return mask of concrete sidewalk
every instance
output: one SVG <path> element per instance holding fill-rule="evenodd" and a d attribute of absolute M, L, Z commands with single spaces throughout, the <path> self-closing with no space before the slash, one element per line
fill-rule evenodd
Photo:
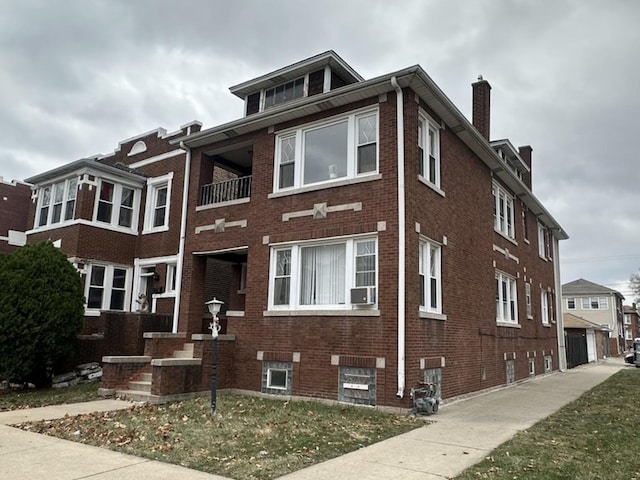
<path fill-rule="evenodd" d="M 434 423 L 343 456 L 282 477 L 281 480 L 334 480 L 337 476 L 342 480 L 387 480 L 392 479 L 415 480 L 444 479 L 452 477 L 481 460 L 493 449 L 517 433 L 558 410 L 626 366 L 621 359 L 609 359 L 604 362 L 579 367 L 566 372 L 549 375 L 443 406 L 437 414 L 430 418 Z M 175 466 L 25 431 L 5 426 L 26 421 L 58 418 L 68 415 L 128 408 L 132 403 L 115 400 L 101 400 L 85 403 L 0 413 L 0 479 L 25 480 L 29 479 L 66 480 L 90 478 L 98 480 L 140 480 L 151 479 L 166 480 L 178 478 L 221 480 L 225 478 Z"/>

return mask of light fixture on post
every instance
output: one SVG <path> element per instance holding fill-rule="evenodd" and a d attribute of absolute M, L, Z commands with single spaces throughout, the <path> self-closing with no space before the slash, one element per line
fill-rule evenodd
<path fill-rule="evenodd" d="M 210 405 L 211 411 L 211 415 L 215 415 L 216 411 L 217 395 L 217 340 L 220 328 L 220 326 L 217 315 L 220 311 L 220 307 L 225 303 L 219 300 L 214 297 L 214 299 L 205 303 L 212 317 L 212 321 L 209 326 L 210 327 L 213 341 L 212 348 L 211 380 L 211 400 Z"/>

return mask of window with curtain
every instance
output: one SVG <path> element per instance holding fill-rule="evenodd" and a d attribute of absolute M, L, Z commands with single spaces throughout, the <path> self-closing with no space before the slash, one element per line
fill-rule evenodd
<path fill-rule="evenodd" d="M 343 309 L 350 308 L 350 289 L 357 287 L 377 287 L 377 240 L 373 238 L 351 239 L 310 244 L 297 244 L 272 248 L 270 275 L 270 308 L 278 309 L 311 308 L 315 306 L 332 309 Z"/>

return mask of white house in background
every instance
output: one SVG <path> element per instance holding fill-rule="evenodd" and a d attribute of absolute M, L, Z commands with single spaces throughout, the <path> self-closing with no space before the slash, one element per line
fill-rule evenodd
<path fill-rule="evenodd" d="M 583 279 L 579 279 L 562 285 L 563 313 L 569 313 L 587 320 L 608 330 L 609 340 L 605 347 L 605 355 L 619 355 L 624 349 L 623 306 L 624 297 L 620 292 Z"/>

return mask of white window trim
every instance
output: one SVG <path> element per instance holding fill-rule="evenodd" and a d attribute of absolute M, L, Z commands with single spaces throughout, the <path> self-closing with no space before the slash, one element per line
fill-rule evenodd
<path fill-rule="evenodd" d="M 308 97 L 309 79 L 309 75 L 308 73 L 303 76 L 300 76 L 293 79 L 288 80 L 271 87 L 260 90 L 259 111 L 262 112 L 269 109 L 276 108 L 289 102 L 295 100 Z M 296 81 L 301 78 L 304 78 L 303 96 L 295 99 L 290 100 L 270 106 L 265 108 L 266 91 L 269 90 L 274 89 L 280 86 Z M 248 96 L 245 102 L 245 112 L 247 111 L 248 101 Z"/>
<path fill-rule="evenodd" d="M 492 187 L 492 195 L 494 202 L 494 230 L 509 240 L 515 241 L 516 236 L 515 232 L 516 228 L 515 223 L 515 205 L 514 196 L 498 183 L 493 182 Z M 504 228 L 500 224 L 500 201 L 502 195 L 505 201 L 505 209 Z M 507 212 L 507 207 L 510 206 L 510 213 Z"/>
<path fill-rule="evenodd" d="M 376 247 L 376 276 L 375 280 L 376 296 L 376 302 L 372 307 L 372 316 L 376 311 L 377 299 L 379 295 L 379 248 L 377 236 L 368 235 L 366 236 L 333 237 L 300 242 L 272 245 L 270 254 L 268 311 L 264 312 L 265 316 L 272 316 L 281 313 L 293 312 L 292 314 L 308 315 L 313 314 L 323 315 L 338 311 L 360 311 L 355 309 L 359 307 L 350 303 L 350 289 L 355 287 L 356 270 L 355 266 L 356 250 L 355 243 L 374 240 Z M 337 244 L 345 244 L 345 304 L 300 305 L 301 262 L 300 253 L 301 248 Z M 291 269 L 289 289 L 289 305 L 274 305 L 273 296 L 275 289 L 275 279 L 277 252 L 284 250 L 291 250 Z M 366 308 L 366 313 L 371 311 Z"/>
<path fill-rule="evenodd" d="M 171 194 L 173 175 L 173 171 L 167 174 L 162 176 L 147 179 L 147 188 L 145 206 L 145 212 L 144 225 L 142 234 L 148 234 L 167 231 L 169 230 L 169 224 L 171 201 Z M 165 217 L 164 224 L 155 228 L 153 224 L 155 213 L 155 205 L 158 189 L 165 187 L 167 187 L 167 195 L 165 211 Z"/>
<path fill-rule="evenodd" d="M 527 282 L 525 282 L 525 300 L 527 319 L 533 319 L 532 308 L 531 285 L 531 284 Z"/>
<path fill-rule="evenodd" d="M 419 311 L 437 314 L 442 314 L 442 248 L 441 244 L 425 237 L 420 237 L 419 248 L 419 278 L 424 277 L 424 285 L 419 285 L 419 288 L 425 287 L 425 303 L 428 305 L 419 305 Z M 430 290 L 430 257 L 429 253 L 432 246 L 436 248 L 437 252 L 437 262 L 435 274 L 437 294 L 436 303 L 436 308 L 429 307 L 431 303 Z M 423 258 L 427 259 L 427 265 L 424 265 Z"/>
<path fill-rule="evenodd" d="M 71 224 L 74 220 L 80 181 L 77 176 L 73 176 L 64 179 L 60 179 L 43 186 L 38 189 L 38 198 L 36 212 L 34 220 L 34 230 L 53 228 L 57 228 Z M 59 184 L 63 184 L 64 191 L 63 195 L 60 220 L 52 224 L 53 208 L 55 201 L 55 187 Z M 68 196 L 69 190 L 69 182 L 76 179 L 76 195 L 74 199 L 74 210 L 71 219 L 65 219 L 66 205 L 70 200 Z M 43 225 L 39 225 L 41 209 L 43 207 L 42 202 L 44 197 L 43 193 L 45 188 L 51 188 L 50 201 L 48 207 L 47 220 Z"/>
<path fill-rule="evenodd" d="M 547 291 L 543 289 L 541 292 L 541 319 L 543 325 L 550 325 L 549 304 L 549 296 Z"/>
<path fill-rule="evenodd" d="M 281 390 L 286 391 L 289 383 L 289 374 L 287 368 L 267 368 L 267 388 L 270 389 Z M 272 371 L 285 372 L 285 386 L 272 385 Z"/>
<path fill-rule="evenodd" d="M 134 263 L 133 282 L 132 292 L 135 292 L 130 301 L 131 311 L 137 311 L 141 306 L 135 301 L 140 290 L 141 284 L 141 280 L 140 280 L 142 269 L 155 266 L 162 264 L 166 264 L 168 269 L 169 265 L 177 266 L 177 256 L 162 256 L 164 257 L 143 258 L 145 259 L 135 258 Z M 156 312 L 156 302 L 158 298 L 174 298 L 176 295 L 176 291 L 168 291 L 165 284 L 165 292 L 158 294 L 153 294 L 152 298 L 148 298 L 149 306 L 151 312 Z M 176 290 L 178 289 L 178 285 L 176 283 Z M 167 281 L 169 280 L 167 275 Z"/>
<path fill-rule="evenodd" d="M 111 178 L 104 177 L 99 179 L 94 201 L 94 207 L 92 220 L 93 225 L 100 226 L 107 229 L 126 232 L 136 232 L 138 228 L 138 217 L 140 198 L 140 190 L 137 186 L 115 180 Z M 111 222 L 98 221 L 98 208 L 100 200 L 100 192 L 103 181 L 114 184 L 114 189 L 111 216 Z M 130 228 L 118 225 L 118 218 L 121 205 L 121 196 L 123 186 L 133 190 L 134 194 L 132 206 L 132 219 Z"/>
<path fill-rule="evenodd" d="M 507 305 L 513 300 L 514 304 L 514 318 L 504 318 L 503 313 L 503 308 L 497 309 L 496 307 L 496 322 L 500 325 L 518 325 L 518 312 L 517 289 L 517 281 L 515 277 L 500 271 L 496 269 L 495 276 L 495 280 L 499 283 L 500 287 L 498 290 L 498 302 L 501 307 L 504 302 L 502 284 L 504 280 L 507 280 L 509 287 L 507 293 Z M 513 299 L 511 298 L 513 293 Z"/>
<path fill-rule="evenodd" d="M 87 263 L 86 268 L 87 272 L 85 284 L 85 297 L 88 303 L 89 296 L 89 292 L 91 285 L 91 274 L 93 267 L 105 267 L 105 274 L 103 290 L 102 303 L 101 308 L 90 308 L 85 303 L 85 314 L 88 316 L 94 316 L 99 315 L 101 311 L 105 311 L 110 310 L 110 302 L 113 285 L 114 269 L 121 269 L 126 271 L 125 286 L 125 296 L 123 304 L 125 308 L 120 311 L 128 311 L 127 307 L 131 302 L 131 279 L 132 271 L 131 267 L 116 264 L 96 263 Z"/>
<path fill-rule="evenodd" d="M 319 121 L 302 125 L 294 128 L 281 131 L 276 134 L 272 193 L 292 193 L 312 187 L 321 188 L 327 188 L 350 180 L 368 177 L 379 174 L 380 164 L 380 157 L 379 153 L 380 143 L 379 120 L 379 109 L 377 105 L 373 108 L 369 107 L 356 110 Z M 303 164 L 304 146 L 304 137 L 306 132 L 340 123 L 347 121 L 347 176 L 312 183 L 304 184 L 304 168 Z M 374 113 L 376 117 L 376 170 L 359 174 L 357 172 L 357 119 Z M 294 186 L 279 188 L 281 140 L 295 135 Z"/>
<path fill-rule="evenodd" d="M 422 170 L 426 175 L 418 174 L 418 179 L 423 183 L 432 188 L 444 197 L 444 193 L 441 189 L 441 185 L 440 136 L 441 125 L 436 122 L 423 110 L 419 108 L 419 121 L 424 121 L 424 126 L 422 136 L 418 138 L 418 146 L 422 147 L 424 153 L 426 158 L 422 158 Z M 429 180 L 430 175 L 429 168 L 429 141 L 429 129 L 433 129 L 435 133 L 435 150 L 434 154 L 435 162 L 435 183 Z"/>
<path fill-rule="evenodd" d="M 609 310 L 609 306 L 608 297 L 581 297 L 581 306 L 582 310 Z M 594 300 L 598 302 L 598 308 L 591 307 Z"/>

